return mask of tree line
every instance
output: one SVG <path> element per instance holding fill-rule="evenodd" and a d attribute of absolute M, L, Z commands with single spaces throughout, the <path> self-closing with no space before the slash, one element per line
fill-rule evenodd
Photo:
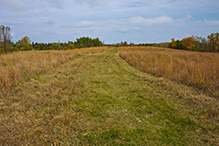
<path fill-rule="evenodd" d="M 169 43 L 169 47 L 174 49 L 178 49 L 189 50 L 196 51 L 213 52 L 219 52 L 219 34 L 218 32 L 216 33 L 212 33 L 205 38 L 196 36 L 192 36 L 190 37 L 184 38 L 181 40 L 176 40 L 176 42 L 174 38 L 171 39 L 171 43 Z"/>
<path fill-rule="evenodd" d="M 20 40 L 14 44 L 13 45 L 13 49 L 14 47 L 15 51 L 20 50 L 64 50 L 80 48 L 94 47 L 103 46 L 103 43 L 98 39 L 100 38 L 91 39 L 93 38 L 85 37 L 77 38 L 75 42 L 71 41 L 65 42 L 66 43 L 61 43 L 59 40 L 58 43 L 37 43 L 31 42 L 29 37 L 25 36 Z"/>
<path fill-rule="evenodd" d="M 10 27 L 8 26 L 1 25 L 0 28 L 0 53 L 5 53 L 13 51 L 17 51 L 36 50 L 64 50 L 80 48 L 94 47 L 103 46 L 103 44 L 98 37 L 93 39 L 88 37 L 85 37 L 77 38 L 76 41 L 70 41 L 63 43 L 62 44 L 59 40 L 58 43 L 39 43 L 31 42 L 30 38 L 27 36 L 24 37 L 19 40 L 15 43 L 11 41 Z"/>
<path fill-rule="evenodd" d="M 0 53 L 6 53 L 12 51 L 36 50 L 63 50 L 79 48 L 93 47 L 102 46 L 104 45 L 100 40 L 99 38 L 91 39 L 93 38 L 85 37 L 77 38 L 76 41 L 69 41 L 64 43 L 60 43 L 60 41 L 57 43 L 39 43 L 31 42 L 30 37 L 26 36 L 22 38 L 15 43 L 11 41 L 10 27 L 8 26 L 1 25 L 0 28 Z M 117 47 L 124 46 L 150 46 L 163 47 L 176 49 L 187 50 L 195 51 L 214 52 L 219 52 L 219 34 L 218 32 L 216 33 L 212 33 L 205 38 L 194 36 L 188 37 L 181 40 L 176 40 L 172 37 L 171 42 L 162 43 L 146 44 L 136 44 L 132 43 L 128 44 L 126 41 L 124 42 L 114 44 L 110 44 L 107 46 L 113 46 Z"/>
<path fill-rule="evenodd" d="M 176 40 L 173 38 L 172 37 L 171 42 L 154 43 L 148 44 L 149 43 L 136 44 L 132 43 L 128 44 L 126 41 L 124 42 L 114 44 L 113 46 L 117 47 L 126 46 L 153 46 L 157 47 L 170 48 L 184 50 L 196 51 L 203 52 L 219 52 L 219 34 L 217 31 L 216 33 L 212 33 L 205 38 L 196 36 L 192 36 L 190 37 L 184 38 L 181 40 Z"/>

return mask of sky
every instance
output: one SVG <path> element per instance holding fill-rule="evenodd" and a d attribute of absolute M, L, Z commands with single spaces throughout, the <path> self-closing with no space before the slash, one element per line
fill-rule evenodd
<path fill-rule="evenodd" d="M 32 42 L 45 43 L 62 41 L 61 42 L 75 41 L 78 38 L 83 37 L 98 38 L 106 44 L 110 44 L 127 41 L 129 43 L 149 43 L 170 42 L 171 38 L 180 39 L 194 35 L 195 36 L 207 37 L 211 33 L 219 32 L 219 0 L 0 0 L 0 25 L 10 26 L 11 30 L 12 41 L 16 42 L 24 36 L 29 36 Z"/>

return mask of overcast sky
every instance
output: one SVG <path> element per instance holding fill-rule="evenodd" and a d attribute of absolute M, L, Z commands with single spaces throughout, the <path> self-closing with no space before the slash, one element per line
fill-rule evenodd
<path fill-rule="evenodd" d="M 164 42 L 171 41 L 171 38 L 181 39 L 193 35 L 205 37 L 211 33 L 219 32 L 219 0 L 0 0 L 0 25 L 11 26 L 12 41 L 15 42 L 25 36 L 29 36 L 33 42 L 57 42 L 60 40 L 61 42 L 74 41 L 78 38 L 84 36 L 94 38 L 98 37 L 105 43 L 115 43 L 123 41 L 138 43 Z"/>

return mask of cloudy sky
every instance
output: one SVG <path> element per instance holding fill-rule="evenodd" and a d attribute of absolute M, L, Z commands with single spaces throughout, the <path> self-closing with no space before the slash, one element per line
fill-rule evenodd
<path fill-rule="evenodd" d="M 58 42 L 59 39 L 61 42 L 74 41 L 80 37 L 86 36 L 93 38 L 99 37 L 105 43 L 115 43 L 123 41 L 138 43 L 164 42 L 171 41 L 171 38 L 181 39 L 193 35 L 205 37 L 211 33 L 219 32 L 219 0 L 0 0 L 0 25 L 11 26 L 12 41 L 16 42 L 24 36 L 29 36 L 33 42 Z"/>

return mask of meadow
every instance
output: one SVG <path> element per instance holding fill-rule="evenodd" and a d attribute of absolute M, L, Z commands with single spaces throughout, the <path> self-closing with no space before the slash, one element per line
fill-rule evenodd
<path fill-rule="evenodd" d="M 119 50 L 120 51 L 119 55 L 128 62 L 128 63 L 142 71 L 149 73 L 158 77 L 162 77 L 170 79 L 179 83 L 185 84 L 196 88 L 204 91 L 208 94 L 214 97 L 219 98 L 219 53 L 206 53 L 186 51 L 170 49 L 166 48 L 146 47 L 120 47 Z"/>
<path fill-rule="evenodd" d="M 0 109 L 0 145 L 96 145 L 217 145 L 219 140 L 219 100 L 201 92 L 195 88 L 177 82 L 160 75 L 154 74 L 157 72 L 144 73 L 140 67 L 135 64 L 129 65 L 134 61 L 139 61 L 143 64 L 156 64 L 163 54 L 170 55 L 173 50 L 161 48 L 136 47 L 116 48 L 99 47 L 76 50 L 56 51 L 40 51 L 18 52 L 0 56 L 1 60 L 1 66 Z M 142 59 L 147 57 L 156 59 L 152 63 Z M 124 60 L 119 56 L 123 55 L 131 56 L 133 57 L 129 60 L 123 56 Z M 188 52 L 180 51 L 178 52 L 184 54 Z M 158 58 L 156 52 L 160 55 Z M 143 54 L 148 51 L 147 55 Z"/>
<path fill-rule="evenodd" d="M 49 69 L 54 68 L 68 61 L 72 60 L 81 55 L 85 54 L 101 52 L 105 50 L 107 48 L 103 47 L 98 47 L 94 48 L 84 49 L 79 49 L 60 51 L 25 51 L 15 52 L 5 55 L 0 55 L 0 90 L 2 89 L 6 89 L 11 88 L 12 85 L 17 83 L 20 79 L 25 80 L 26 80 L 39 73 Z"/>

